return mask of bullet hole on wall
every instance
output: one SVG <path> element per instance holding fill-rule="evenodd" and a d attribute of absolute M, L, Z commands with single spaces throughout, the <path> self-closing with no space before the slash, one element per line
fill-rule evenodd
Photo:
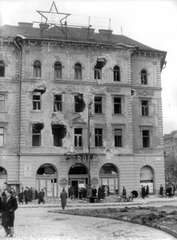
<path fill-rule="evenodd" d="M 131 91 L 131 95 L 134 96 L 136 92 L 134 92 L 136 91 L 132 89 Z"/>
<path fill-rule="evenodd" d="M 102 69 L 105 65 L 107 61 L 106 60 L 105 58 L 101 58 L 97 59 L 97 62 L 94 68 L 94 79 L 101 79 L 102 77 Z"/>
<path fill-rule="evenodd" d="M 62 140 L 66 135 L 66 127 L 63 125 L 57 124 L 53 124 L 51 125 L 53 137 L 53 145 L 57 147 L 59 147 L 63 146 L 62 141 Z"/>
<path fill-rule="evenodd" d="M 79 94 L 75 96 L 75 112 L 83 112 L 85 108 L 85 103 L 83 99 L 83 94 Z"/>

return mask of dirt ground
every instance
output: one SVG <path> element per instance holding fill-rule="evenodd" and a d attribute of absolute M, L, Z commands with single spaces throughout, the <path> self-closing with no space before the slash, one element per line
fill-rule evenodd
<path fill-rule="evenodd" d="M 155 228 L 160 229 L 167 232 L 176 237 L 177 237 L 177 211 L 176 206 L 166 205 L 165 206 L 159 207 L 140 207 L 142 206 L 134 207 L 128 207 L 120 208 L 88 209 L 66 209 L 64 212 L 65 214 L 77 215 L 86 216 L 98 217 L 114 219 L 131 222 L 134 223 L 144 225 Z M 60 210 L 56 210 L 55 212 L 62 213 L 64 213 Z"/>

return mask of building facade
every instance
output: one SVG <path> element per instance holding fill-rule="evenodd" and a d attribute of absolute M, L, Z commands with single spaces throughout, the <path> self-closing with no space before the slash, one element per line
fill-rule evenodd
<path fill-rule="evenodd" d="M 124 185 L 129 194 L 132 190 L 140 191 L 140 185 L 150 185 L 150 193 L 155 194 L 164 180 L 163 131 L 162 118 L 161 73 L 165 60 L 166 53 L 149 47 L 122 35 L 116 35 L 110 30 L 101 29 L 97 32 L 90 28 L 70 28 L 60 29 L 56 26 L 49 28 L 47 24 L 41 24 L 36 28 L 30 23 L 21 23 L 17 26 L 3 25 L 0 30 L 0 126 L 0 183 L 2 187 L 4 181 L 18 190 L 22 187 L 32 187 L 39 190 L 45 187 L 47 197 L 58 197 L 63 185 L 67 190 L 70 185 L 75 186 L 77 198 L 79 188 L 88 186 L 89 183 L 96 186 L 108 184 L 110 193 L 115 194 L 120 193 Z"/>

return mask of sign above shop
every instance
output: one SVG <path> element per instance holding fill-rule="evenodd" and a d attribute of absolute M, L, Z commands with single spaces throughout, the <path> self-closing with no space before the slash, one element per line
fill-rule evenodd
<path fill-rule="evenodd" d="M 81 153 L 79 154 L 67 154 L 65 160 L 76 160 L 81 163 L 81 162 L 86 163 L 89 159 L 89 153 Z M 94 154 L 90 154 L 90 159 L 94 159 L 92 158 L 96 155 Z"/>

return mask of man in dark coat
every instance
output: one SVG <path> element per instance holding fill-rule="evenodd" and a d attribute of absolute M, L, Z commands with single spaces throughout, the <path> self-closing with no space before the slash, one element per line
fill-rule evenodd
<path fill-rule="evenodd" d="M 14 228 L 15 213 L 14 213 L 18 207 L 16 198 L 13 195 L 13 194 L 12 190 L 8 189 L 4 192 L 6 193 L 6 197 L 3 197 L 2 204 L 2 209 L 1 207 L 2 215 L 2 226 L 3 226 L 6 233 L 6 236 L 11 235 L 9 236 L 13 237 L 14 231 L 14 230 L 13 226 Z"/>
<path fill-rule="evenodd" d="M 61 201 L 62 210 L 63 209 L 65 209 L 66 205 L 67 198 L 67 194 L 65 190 L 65 189 L 64 187 L 60 195 Z"/>
<path fill-rule="evenodd" d="M 39 204 L 40 204 L 42 201 L 44 205 L 45 201 L 44 198 L 45 194 L 43 188 L 39 193 L 38 205 Z"/>
<path fill-rule="evenodd" d="M 29 188 L 27 186 L 26 189 L 24 191 L 25 204 L 28 204 L 29 200 L 30 202 L 30 197 Z"/>

